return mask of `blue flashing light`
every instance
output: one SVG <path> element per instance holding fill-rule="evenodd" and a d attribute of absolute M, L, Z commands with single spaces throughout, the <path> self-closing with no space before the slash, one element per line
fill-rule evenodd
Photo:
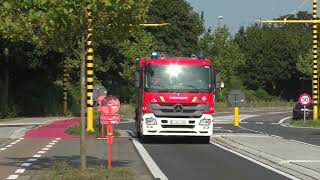
<path fill-rule="evenodd" d="M 157 59 L 159 55 L 159 53 L 154 51 L 154 52 L 151 53 L 151 59 Z"/>
<path fill-rule="evenodd" d="M 199 53 L 198 53 L 197 57 L 198 55 L 198 59 L 204 60 L 205 58 L 205 54 L 201 52 Z"/>

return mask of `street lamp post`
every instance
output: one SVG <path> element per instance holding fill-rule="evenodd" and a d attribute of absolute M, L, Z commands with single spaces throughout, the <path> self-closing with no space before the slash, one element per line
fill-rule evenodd
<path fill-rule="evenodd" d="M 221 23 L 220 21 L 225 17 L 222 16 L 218 16 L 218 27 L 220 27 Z"/>

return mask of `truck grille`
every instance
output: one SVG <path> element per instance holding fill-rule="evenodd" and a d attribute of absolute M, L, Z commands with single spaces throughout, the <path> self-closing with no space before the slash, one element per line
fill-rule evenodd
<path fill-rule="evenodd" d="M 153 104 L 149 104 L 149 108 L 153 110 L 156 117 L 201 117 L 202 114 L 205 109 L 205 104 L 165 104 L 151 103 Z"/>
<path fill-rule="evenodd" d="M 192 129 L 196 126 L 194 125 L 161 125 L 162 128 L 187 128 Z"/>

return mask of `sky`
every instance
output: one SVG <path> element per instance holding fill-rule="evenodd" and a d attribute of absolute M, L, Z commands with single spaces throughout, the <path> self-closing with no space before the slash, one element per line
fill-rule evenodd
<path fill-rule="evenodd" d="M 203 11 L 205 16 L 205 22 L 206 28 L 212 27 L 214 30 L 218 25 L 218 16 L 223 16 L 223 19 L 220 21 L 221 25 L 227 25 L 229 28 L 232 35 L 233 35 L 238 31 L 240 26 L 248 26 L 252 24 L 257 20 L 261 18 L 267 20 L 271 19 L 294 12 L 300 10 L 312 12 L 312 0 L 187 0 L 193 7 L 195 11 L 199 13 Z"/>

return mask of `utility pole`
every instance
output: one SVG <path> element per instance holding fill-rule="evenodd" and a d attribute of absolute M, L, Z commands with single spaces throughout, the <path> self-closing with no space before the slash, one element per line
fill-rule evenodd
<path fill-rule="evenodd" d="M 87 80 L 86 79 L 87 87 L 87 126 L 86 131 L 89 132 L 94 132 L 93 124 L 93 85 L 94 87 L 93 80 L 93 74 L 94 70 L 93 65 L 93 43 L 92 45 L 93 39 L 93 28 L 92 23 L 93 19 L 92 15 L 92 11 L 90 6 L 88 6 L 87 9 L 87 45 L 86 64 L 87 64 L 86 68 Z"/>
<path fill-rule="evenodd" d="M 311 23 L 312 25 L 312 39 L 313 37 L 312 44 L 313 61 L 312 66 L 312 84 L 313 114 L 313 119 L 314 121 L 318 121 L 318 117 L 319 91 L 319 85 L 318 60 L 318 25 L 320 22 L 318 18 L 317 11 L 317 0 L 313 0 L 313 13 L 312 20 L 286 20 L 288 19 L 280 20 L 259 20 L 256 22 L 267 23 L 279 23 L 290 24 L 288 23 L 302 24 Z"/>
<path fill-rule="evenodd" d="M 67 80 L 68 78 L 67 67 L 65 59 L 63 61 L 63 112 L 66 117 L 68 109 L 67 106 Z"/>

